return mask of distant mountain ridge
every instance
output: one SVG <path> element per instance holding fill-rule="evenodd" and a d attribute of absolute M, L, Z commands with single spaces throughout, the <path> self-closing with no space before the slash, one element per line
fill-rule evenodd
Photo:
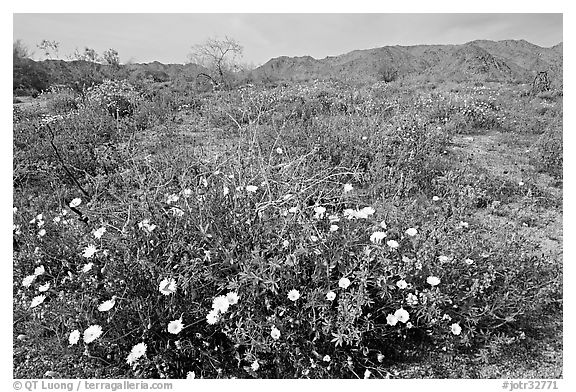
<path fill-rule="evenodd" d="M 553 80 L 562 81 L 563 59 L 563 43 L 549 48 L 541 47 L 524 40 L 507 40 L 499 41 L 477 40 L 459 45 L 438 45 L 392 46 L 361 50 L 356 50 L 337 56 L 332 56 L 321 59 L 315 59 L 309 56 L 299 57 L 291 57 L 283 56 L 272 59 L 252 72 L 252 76 L 256 79 L 302 80 L 307 79 L 326 79 L 381 80 L 393 76 L 419 75 L 424 76 L 436 76 L 446 80 L 456 80 L 530 81 L 540 71 L 547 71 Z"/>

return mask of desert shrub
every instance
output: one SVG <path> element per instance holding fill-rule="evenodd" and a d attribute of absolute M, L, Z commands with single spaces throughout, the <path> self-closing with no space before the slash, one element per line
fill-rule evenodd
<path fill-rule="evenodd" d="M 103 83 L 90 87 L 83 92 L 83 100 L 82 104 L 85 106 L 94 106 L 99 107 L 105 110 L 114 117 L 121 117 L 130 116 L 141 99 L 140 94 L 134 86 L 123 80 L 119 81 L 109 80 L 105 80 Z"/>
<path fill-rule="evenodd" d="M 145 127 L 139 127 L 133 118 L 116 120 L 106 113 L 106 105 L 80 107 L 78 113 L 48 117 L 57 144 L 76 175 L 81 176 L 92 196 L 88 201 L 73 184 L 58 184 L 58 192 L 30 196 L 23 184 L 14 195 L 14 311 L 20 328 L 35 342 L 53 338 L 55 348 L 83 358 L 100 358 L 130 377 L 181 378 L 194 371 L 197 377 L 340 377 L 385 376 L 381 367 L 417 347 L 454 353 L 491 343 L 498 336 L 513 335 L 533 322 L 534 314 L 561 306 L 561 270 L 537 254 L 534 244 L 506 227 L 479 220 L 473 210 L 494 202 L 533 197 L 475 167 L 462 163 L 447 148 L 460 96 L 437 103 L 409 89 L 403 95 L 393 81 L 383 92 L 357 97 L 356 104 L 366 109 L 347 114 L 331 106 L 342 98 L 338 85 L 285 86 L 267 91 L 256 90 L 217 93 L 204 97 L 201 112 L 207 122 L 238 129 L 232 141 L 216 153 L 203 155 L 166 137 L 166 147 L 151 154 L 144 145 L 132 145 L 132 134 L 150 125 L 152 135 L 169 135 L 172 121 L 158 126 L 160 107 L 174 113 L 180 103 L 168 97 L 156 105 L 151 97 L 139 102 L 136 112 L 152 101 Z M 19 121 L 15 127 L 15 160 L 55 162 L 50 156 L 44 129 L 32 121 Z M 305 120 L 290 117 L 290 102 L 314 102 L 319 110 Z M 92 341 L 68 342 L 72 331 L 84 332 L 97 325 L 104 332 Z M 104 158 L 99 152 L 111 145 L 121 155 Z M 366 113 L 385 102 L 393 103 L 391 111 Z M 139 344 L 147 345 L 140 357 L 129 354 Z"/>
<path fill-rule="evenodd" d="M 56 114 L 65 114 L 78 109 L 79 104 L 77 94 L 72 90 L 68 88 L 62 88 L 52 87 L 51 89 L 41 94 L 41 97 L 47 101 L 47 108 L 51 113 Z"/>
<path fill-rule="evenodd" d="M 535 154 L 531 158 L 536 168 L 540 171 L 547 173 L 557 179 L 563 179 L 563 141 L 562 128 L 551 127 L 540 136 L 535 146 Z"/>

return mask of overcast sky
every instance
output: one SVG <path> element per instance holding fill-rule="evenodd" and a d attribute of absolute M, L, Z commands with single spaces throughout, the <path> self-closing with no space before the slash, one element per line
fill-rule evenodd
<path fill-rule="evenodd" d="M 316 58 L 338 55 L 357 49 L 364 49 L 389 45 L 440 44 L 459 44 L 478 39 L 502 40 L 507 39 L 524 39 L 540 46 L 549 47 L 563 41 L 562 30 L 562 14 L 14 14 L 13 39 L 21 39 L 39 58 L 42 52 L 35 47 L 43 39 L 60 41 L 60 57 L 73 53 L 76 48 L 92 47 L 100 53 L 112 47 L 119 52 L 121 61 L 148 62 L 156 60 L 165 63 L 184 63 L 192 45 L 203 42 L 206 38 L 230 36 L 240 42 L 244 48 L 243 62 L 261 65 L 273 57 L 310 55 Z"/>

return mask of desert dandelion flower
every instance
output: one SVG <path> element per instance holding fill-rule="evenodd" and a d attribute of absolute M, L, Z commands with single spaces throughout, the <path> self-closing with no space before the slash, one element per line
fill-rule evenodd
<path fill-rule="evenodd" d="M 45 269 L 43 265 L 40 266 L 35 268 L 34 275 L 37 276 L 43 275 L 45 273 Z"/>
<path fill-rule="evenodd" d="M 234 305 L 238 303 L 239 299 L 239 297 L 237 293 L 235 292 L 229 292 L 228 294 L 227 292 L 226 298 L 228 302 L 230 305 Z"/>
<path fill-rule="evenodd" d="M 159 287 L 159 291 L 164 295 L 168 295 L 173 294 L 175 293 L 177 288 L 176 283 L 176 281 L 172 278 L 165 278 L 160 282 Z"/>
<path fill-rule="evenodd" d="M 350 184 L 348 183 L 344 185 L 344 193 L 345 193 L 349 192 L 353 190 L 353 186 Z"/>
<path fill-rule="evenodd" d="M 382 240 L 386 237 L 386 233 L 381 231 L 377 231 L 377 232 L 372 233 L 369 240 L 375 244 L 380 244 Z"/>
<path fill-rule="evenodd" d="M 94 232 L 93 234 L 95 238 L 100 239 L 106 231 L 106 227 L 101 227 L 95 231 Z"/>
<path fill-rule="evenodd" d="M 135 345 L 132 349 L 126 360 L 127 363 L 131 365 L 137 360 L 143 356 L 144 356 L 146 352 L 147 346 L 146 344 L 142 342 Z"/>
<path fill-rule="evenodd" d="M 110 310 L 115 306 L 115 302 L 116 298 L 114 295 L 111 299 L 106 301 L 102 303 L 98 306 L 98 310 L 101 312 L 105 312 Z"/>
<path fill-rule="evenodd" d="M 294 289 L 292 289 L 288 294 L 288 298 L 292 301 L 294 302 L 298 300 L 300 298 L 300 294 L 298 290 Z"/>
<path fill-rule="evenodd" d="M 460 335 L 462 330 L 461 326 L 457 323 L 455 323 L 451 325 L 451 330 L 452 334 L 456 335 Z"/>
<path fill-rule="evenodd" d="M 91 325 L 91 326 L 87 328 L 84 332 L 83 338 L 84 342 L 88 344 L 99 338 L 102 334 L 102 330 L 101 326 L 97 325 Z"/>
<path fill-rule="evenodd" d="M 94 245 L 90 244 L 84 250 L 82 255 L 87 258 L 91 258 L 97 251 L 97 249 Z"/>
<path fill-rule="evenodd" d="M 345 289 L 349 287 L 351 283 L 349 279 L 345 277 L 344 277 L 340 279 L 338 284 L 340 288 Z"/>
<path fill-rule="evenodd" d="M 80 337 L 80 333 L 79 330 L 75 330 L 71 332 L 68 339 L 69 343 L 70 346 L 74 345 L 78 343 Z"/>
<path fill-rule="evenodd" d="M 46 298 L 46 296 L 44 295 L 40 295 L 35 297 L 34 297 L 31 302 L 30 308 L 33 308 L 43 303 Z"/>
<path fill-rule="evenodd" d="M 208 323 L 208 324 L 213 325 L 217 323 L 219 319 L 219 315 L 217 310 L 213 309 L 207 314 L 206 319 Z"/>
<path fill-rule="evenodd" d="M 406 281 L 404 280 L 400 280 L 396 282 L 396 286 L 401 289 L 404 289 L 408 287 L 406 286 L 408 286 Z"/>
<path fill-rule="evenodd" d="M 245 188 L 247 192 L 254 193 L 258 190 L 258 187 L 253 185 L 247 185 L 249 186 L 245 186 L 247 187 Z"/>
<path fill-rule="evenodd" d="M 69 204 L 69 206 L 73 208 L 79 206 L 82 202 L 83 201 L 79 198 L 74 198 Z"/>
<path fill-rule="evenodd" d="M 389 314 L 388 314 L 386 318 L 387 322 L 387 324 L 391 326 L 395 326 L 399 320 L 398 319 L 395 315 Z"/>
<path fill-rule="evenodd" d="M 398 320 L 400 322 L 405 323 L 407 322 L 409 318 L 409 314 L 405 309 L 401 308 L 400 307 L 394 314 L 394 315 Z"/>
<path fill-rule="evenodd" d="M 330 290 L 326 294 L 326 299 L 329 301 L 333 301 L 336 297 L 336 293 Z"/>
<path fill-rule="evenodd" d="M 416 236 L 418 232 L 417 231 L 415 228 L 411 228 L 407 229 L 405 233 L 410 236 Z"/>
<path fill-rule="evenodd" d="M 429 276 L 426 281 L 427 281 L 427 283 L 434 287 L 435 286 L 439 285 L 441 281 L 440 280 L 438 277 L 433 276 Z"/>
<path fill-rule="evenodd" d="M 272 326 L 270 334 L 271 336 L 274 340 L 278 340 L 280 338 L 281 334 L 279 330 L 274 326 Z"/>
<path fill-rule="evenodd" d="M 181 332 L 184 327 L 184 325 L 182 321 L 182 318 L 179 318 L 181 319 L 171 321 L 168 325 L 167 330 L 169 333 L 174 334 L 178 334 Z"/>
<path fill-rule="evenodd" d="M 28 275 L 23 279 L 22 284 L 24 287 L 28 287 L 33 283 L 36 278 L 36 275 Z"/>
<path fill-rule="evenodd" d="M 46 282 L 45 284 L 38 287 L 38 291 L 41 292 L 46 292 L 50 287 L 50 282 Z"/>
<path fill-rule="evenodd" d="M 394 249 L 397 249 L 399 247 L 399 243 L 397 241 L 393 240 L 389 240 L 388 242 L 387 240 L 387 244 L 390 248 Z"/>
<path fill-rule="evenodd" d="M 225 313 L 228 309 L 230 305 L 230 304 L 226 296 L 221 295 L 214 298 L 213 301 L 212 307 L 213 309 L 222 313 Z"/>

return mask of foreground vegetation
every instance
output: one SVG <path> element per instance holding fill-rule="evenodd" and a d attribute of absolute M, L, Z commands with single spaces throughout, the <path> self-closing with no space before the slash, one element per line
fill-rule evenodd
<path fill-rule="evenodd" d="M 562 266 L 562 92 L 555 90 L 533 96 L 526 85 L 413 83 L 407 80 L 361 86 L 322 82 L 257 87 L 249 85 L 230 91 L 199 93 L 167 83 L 109 81 L 78 93 L 61 87 L 14 106 L 14 377 L 102 377 L 173 378 L 286 377 L 290 378 L 443 377 L 560 377 L 561 372 Z"/>

